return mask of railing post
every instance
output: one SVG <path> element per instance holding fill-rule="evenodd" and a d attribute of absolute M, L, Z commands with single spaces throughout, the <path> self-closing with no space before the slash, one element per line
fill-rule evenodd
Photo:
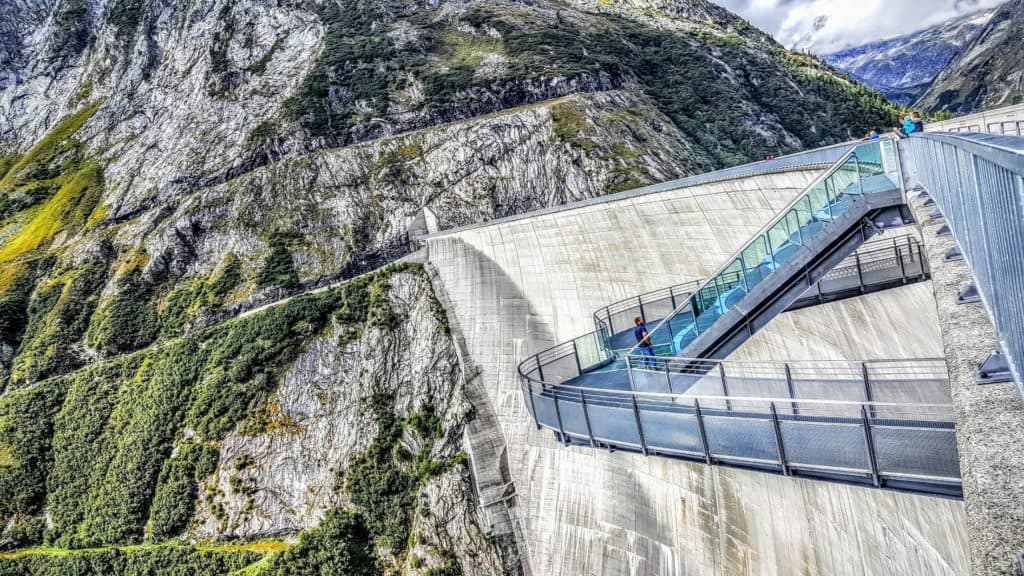
<path fill-rule="evenodd" d="M 612 322 L 612 317 L 610 307 L 605 308 L 608 323 L 609 335 L 610 338 L 614 336 L 615 332 Z"/>
<path fill-rule="evenodd" d="M 774 402 L 770 402 L 770 409 L 777 446 L 779 456 L 779 460 L 782 472 L 786 476 L 790 476 L 790 471 L 788 467 L 780 424 Z"/>
<path fill-rule="evenodd" d="M 638 296 L 638 300 L 640 315 L 642 319 L 643 317 L 644 322 L 646 322 L 646 318 L 643 301 L 642 296 Z"/>
<path fill-rule="evenodd" d="M 669 393 L 674 394 L 671 375 L 671 371 L 667 360 L 664 365 L 665 367 L 665 371 L 668 387 Z"/>
<path fill-rule="evenodd" d="M 631 397 L 633 410 L 639 438 L 643 455 L 648 456 L 648 451 L 642 427 L 641 420 L 635 394 L 631 395 Z"/>
<path fill-rule="evenodd" d="M 907 278 L 905 262 L 903 258 L 902 253 L 899 246 L 896 246 L 895 249 L 896 254 L 899 264 L 901 275 L 902 283 L 905 284 L 907 283 Z M 895 238 L 894 241 L 895 244 Z"/>
<path fill-rule="evenodd" d="M 724 364 L 720 361 L 718 365 L 720 372 L 720 378 L 723 392 L 723 396 L 726 398 L 725 402 L 725 406 L 727 411 L 731 411 L 731 404 L 729 398 L 729 394 L 727 382 L 727 377 L 725 371 Z"/>
<path fill-rule="evenodd" d="M 527 382 L 527 393 L 529 398 L 531 409 L 532 414 L 534 419 L 537 430 L 541 430 L 542 428 L 539 422 L 537 415 L 535 400 L 532 387 L 532 383 Z"/>
<path fill-rule="evenodd" d="M 545 381 L 543 370 L 539 355 L 538 354 L 535 358 L 537 366 L 538 374 L 540 381 L 543 382 Z"/>
<path fill-rule="evenodd" d="M 573 353 L 578 372 L 578 376 L 582 376 L 582 369 L 578 351 L 577 340 L 572 340 L 573 349 Z"/>
<path fill-rule="evenodd" d="M 674 312 L 677 306 L 674 291 L 674 286 L 669 288 L 669 292 L 672 309 Z"/>
<path fill-rule="evenodd" d="M 569 444 L 569 440 L 565 432 L 561 415 L 560 410 L 558 399 L 557 392 L 553 392 L 552 396 L 559 430 L 560 437 L 562 442 L 567 445 Z"/>
<path fill-rule="evenodd" d="M 584 390 L 580 388 L 580 400 L 590 442 L 592 448 L 596 447 L 596 442 L 592 430 L 591 422 L 589 416 Z"/>
<path fill-rule="evenodd" d="M 873 403 L 874 401 L 867 364 L 866 362 L 862 362 L 861 365 L 862 379 L 865 392 L 865 398 L 868 403 Z M 875 415 L 874 407 L 872 405 L 871 412 L 873 418 Z"/>
<path fill-rule="evenodd" d="M 875 449 L 867 409 L 862 404 L 861 409 L 862 425 L 864 430 L 867 453 L 873 483 L 875 487 L 880 487 L 880 477 L 878 469 Z"/>
<path fill-rule="evenodd" d="M 859 253 L 854 253 L 859 285 L 859 291 L 863 294 L 865 290 L 862 266 Z"/>
<path fill-rule="evenodd" d="M 627 374 L 630 386 L 630 390 L 633 392 L 636 392 L 636 388 L 632 368 L 632 364 L 631 357 L 627 354 L 626 356 Z"/>
<path fill-rule="evenodd" d="M 698 400 L 694 398 L 694 406 L 698 427 L 699 434 L 703 449 L 706 463 L 708 465 L 712 465 L 712 459 L 710 451 L 701 409 Z"/>
<path fill-rule="evenodd" d="M 786 377 L 788 394 L 790 399 L 795 399 L 795 392 L 791 370 L 790 366 L 787 362 L 784 367 Z M 793 410 L 793 414 L 796 415 L 799 413 L 798 404 L 795 402 L 791 402 L 791 409 Z"/>

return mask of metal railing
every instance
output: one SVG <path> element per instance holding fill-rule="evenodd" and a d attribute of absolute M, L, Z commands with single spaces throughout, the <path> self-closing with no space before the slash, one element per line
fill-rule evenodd
<path fill-rule="evenodd" d="M 683 339 L 687 345 L 709 328 L 790 259 L 821 234 L 860 198 L 879 192 L 900 188 L 894 139 L 886 138 L 861 144 L 850 150 L 825 173 L 809 186 L 711 276 L 700 284 L 691 295 L 651 332 L 656 339 L 661 331 L 672 330 L 674 320 L 681 319 L 686 323 L 674 331 L 676 340 L 685 333 Z M 683 348 L 677 346 L 670 354 L 680 354 Z"/>
<path fill-rule="evenodd" d="M 636 382 L 634 391 L 560 384 L 591 373 L 574 354 L 579 342 L 547 351 L 521 364 L 519 374 L 526 405 L 537 427 L 551 429 L 563 442 L 626 450 L 771 471 L 955 496 L 960 494 L 959 464 L 945 363 L 941 360 L 792 363 L 752 363 L 718 362 L 702 373 L 673 372 L 673 359 L 655 359 L 659 366 L 640 366 L 632 372 L 646 382 Z M 553 378 L 542 368 L 555 357 L 559 359 Z M 837 391 L 850 400 L 817 398 Z M 901 401 L 910 396 L 934 403 Z M 596 335 L 591 335 L 590 347 L 597 347 Z M 692 361 L 684 364 L 692 371 Z"/>
<path fill-rule="evenodd" d="M 955 496 L 962 492 L 946 362 L 940 359 L 851 362 L 739 362 L 621 354 L 612 340 L 631 328 L 631 316 L 668 316 L 659 324 L 671 330 L 670 320 L 710 284 L 706 281 L 667 288 L 612 305 L 595 313 L 596 331 L 531 356 L 519 364 L 518 373 L 526 405 L 537 427 L 553 430 L 562 442 L 627 450 L 798 475 Z M 777 249 L 803 239 L 804 229 L 815 221 L 826 225 L 855 197 L 900 185 L 894 143 L 887 139 L 846 152 L 832 168 L 758 235 L 766 245 L 750 262 L 757 269 L 785 257 Z M 929 271 L 919 243 L 911 239 L 857 254 L 828 273 L 814 289 L 797 301 L 820 302 L 832 290 L 864 290 L 873 282 L 905 282 L 914 275 L 926 277 Z M 750 281 L 746 260 L 750 244 L 737 254 L 738 270 L 726 266 L 713 277 L 716 300 L 733 287 Z M 653 342 L 668 354 L 678 353 L 672 337 L 668 342 Z"/>
<path fill-rule="evenodd" d="M 1024 136 L 1024 104 L 1008 106 L 978 113 L 959 117 L 945 121 L 928 123 L 925 127 L 925 132 L 978 133 L 985 133 L 1016 136 Z"/>
<path fill-rule="evenodd" d="M 882 289 L 931 277 L 929 266 L 919 241 L 910 234 L 896 237 L 870 241 L 827 274 L 789 308 L 796 309 Z M 607 351 L 623 355 L 632 348 L 633 343 L 617 346 L 610 342 L 618 334 L 632 329 L 635 318 L 639 316 L 649 323 L 657 323 L 672 314 L 680 304 L 688 300 L 701 281 L 691 281 L 619 301 L 594 312 L 595 327 L 603 336 Z M 674 336 L 675 326 L 670 322 L 666 329 L 670 337 Z M 669 351 L 663 341 L 660 349 Z"/>
<path fill-rule="evenodd" d="M 1000 346 L 1008 361 L 1015 381 L 1024 397 L 1024 249 L 1024 139 L 983 134 L 961 135 L 926 133 L 903 141 L 900 145 L 908 149 L 916 168 L 917 177 L 938 206 L 970 269 L 980 296 L 991 318 Z"/>

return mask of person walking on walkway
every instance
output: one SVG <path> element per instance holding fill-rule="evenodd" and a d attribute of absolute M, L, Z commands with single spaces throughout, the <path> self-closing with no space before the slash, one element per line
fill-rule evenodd
<path fill-rule="evenodd" d="M 637 351 L 640 355 L 645 357 L 642 363 L 642 368 L 648 368 L 654 366 L 653 358 L 655 355 L 651 336 L 645 324 L 644 320 L 641 316 L 637 316 L 634 321 L 635 323 L 634 334 L 637 344 Z"/>

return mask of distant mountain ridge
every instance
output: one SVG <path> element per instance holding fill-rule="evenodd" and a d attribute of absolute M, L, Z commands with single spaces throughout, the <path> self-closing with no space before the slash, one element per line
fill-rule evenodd
<path fill-rule="evenodd" d="M 943 70 L 914 105 L 931 112 L 946 111 L 961 114 L 1024 102 L 1024 20 L 1024 0 L 1014 0 L 1001 6 L 985 26 L 974 35 L 969 43 Z"/>
<path fill-rule="evenodd" d="M 911 105 L 928 90 L 934 80 L 979 34 L 992 20 L 1000 8 L 990 8 L 955 19 L 921 31 L 894 38 L 886 39 L 824 55 L 823 59 L 836 68 L 848 73 L 858 81 L 883 92 L 889 100 L 904 105 Z"/>

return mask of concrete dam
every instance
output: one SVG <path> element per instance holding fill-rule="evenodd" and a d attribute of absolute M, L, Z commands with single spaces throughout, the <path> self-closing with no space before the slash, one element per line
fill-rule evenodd
<path fill-rule="evenodd" d="M 1012 574 L 1024 543 L 1016 520 L 1021 503 L 1005 506 L 1019 483 L 1008 470 L 1022 450 L 1006 447 L 1022 420 L 1014 339 L 995 302 L 1001 271 L 979 278 L 982 256 L 967 249 L 971 232 L 949 182 L 965 182 L 935 154 L 973 154 L 1003 170 L 1013 170 L 1007 140 L 980 142 L 965 136 L 927 135 L 826 148 L 457 230 L 435 231 L 425 237 L 428 259 L 456 334 L 478 418 L 467 432 L 480 505 L 493 533 L 514 536 L 529 574 L 787 575 Z M 1000 426 L 988 424 L 973 398 L 997 390 L 1004 402 Z M 637 350 L 632 318 L 644 317 L 653 341 L 653 355 Z M 977 365 L 995 349 L 995 385 L 978 387 Z M 981 304 L 956 304 L 963 282 L 972 279 L 980 295 Z M 996 436 L 1004 449 L 996 458 L 988 447 Z M 1018 196 L 1020 176 L 1006 180 Z"/>

